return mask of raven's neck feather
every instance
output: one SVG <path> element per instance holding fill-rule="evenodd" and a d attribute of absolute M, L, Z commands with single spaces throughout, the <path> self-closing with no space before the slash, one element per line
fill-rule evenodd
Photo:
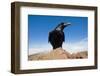
<path fill-rule="evenodd" d="M 59 31 L 63 30 L 59 27 L 57 28 L 55 29 Z"/>
<path fill-rule="evenodd" d="M 58 25 L 55 29 L 55 30 L 62 31 L 63 31 L 63 27 L 62 29 L 61 25 Z"/>

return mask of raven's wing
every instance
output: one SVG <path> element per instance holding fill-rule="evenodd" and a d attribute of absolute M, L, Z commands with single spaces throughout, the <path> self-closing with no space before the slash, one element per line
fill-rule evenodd
<path fill-rule="evenodd" d="M 52 32 L 49 32 L 48 42 L 51 42 L 53 36 L 55 35 Z M 65 35 L 63 31 L 60 35 L 62 38 L 61 39 L 62 41 L 65 42 Z M 57 34 L 55 34 L 57 36 Z M 60 37 L 58 36 L 58 38 Z M 56 38 L 57 38 L 57 37 Z"/>

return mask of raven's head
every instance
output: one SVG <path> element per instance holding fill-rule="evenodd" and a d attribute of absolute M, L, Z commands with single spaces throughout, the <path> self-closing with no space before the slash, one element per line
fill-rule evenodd
<path fill-rule="evenodd" d="M 64 28 L 72 24 L 68 22 L 63 22 L 60 24 L 62 28 Z"/>
<path fill-rule="evenodd" d="M 56 30 L 61 30 L 62 32 L 64 28 L 72 24 L 68 22 L 61 22 L 56 28 Z"/>

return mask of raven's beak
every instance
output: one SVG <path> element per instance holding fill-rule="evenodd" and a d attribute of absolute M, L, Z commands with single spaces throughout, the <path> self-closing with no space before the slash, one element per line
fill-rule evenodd
<path fill-rule="evenodd" d="M 71 25 L 71 23 L 64 23 L 64 25 L 65 27 Z"/>

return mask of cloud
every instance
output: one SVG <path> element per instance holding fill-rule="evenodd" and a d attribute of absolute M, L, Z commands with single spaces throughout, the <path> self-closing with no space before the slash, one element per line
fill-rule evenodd
<path fill-rule="evenodd" d="M 86 38 L 83 39 L 77 42 L 71 43 L 63 43 L 63 48 L 67 51 L 71 53 L 76 52 L 83 51 L 87 51 L 88 49 L 88 39 Z M 43 44 L 42 46 L 41 44 L 39 48 L 38 46 L 39 46 L 38 44 L 37 47 L 36 47 L 29 48 L 29 53 L 28 51 L 29 55 L 43 52 L 47 52 L 52 50 L 52 48 L 51 44 Z"/>
<path fill-rule="evenodd" d="M 35 47 L 29 48 L 29 52 L 28 50 L 29 55 L 39 53 L 43 52 L 47 52 L 51 50 L 52 50 L 52 48 L 50 44 L 43 44 L 45 45 L 41 45 L 42 46 L 38 47 L 40 45 L 37 45 L 37 47 Z"/>
<path fill-rule="evenodd" d="M 88 50 L 88 39 L 86 38 L 83 39 L 77 42 L 73 43 L 65 43 L 64 42 L 63 47 L 66 51 L 73 52 L 84 51 Z"/>

